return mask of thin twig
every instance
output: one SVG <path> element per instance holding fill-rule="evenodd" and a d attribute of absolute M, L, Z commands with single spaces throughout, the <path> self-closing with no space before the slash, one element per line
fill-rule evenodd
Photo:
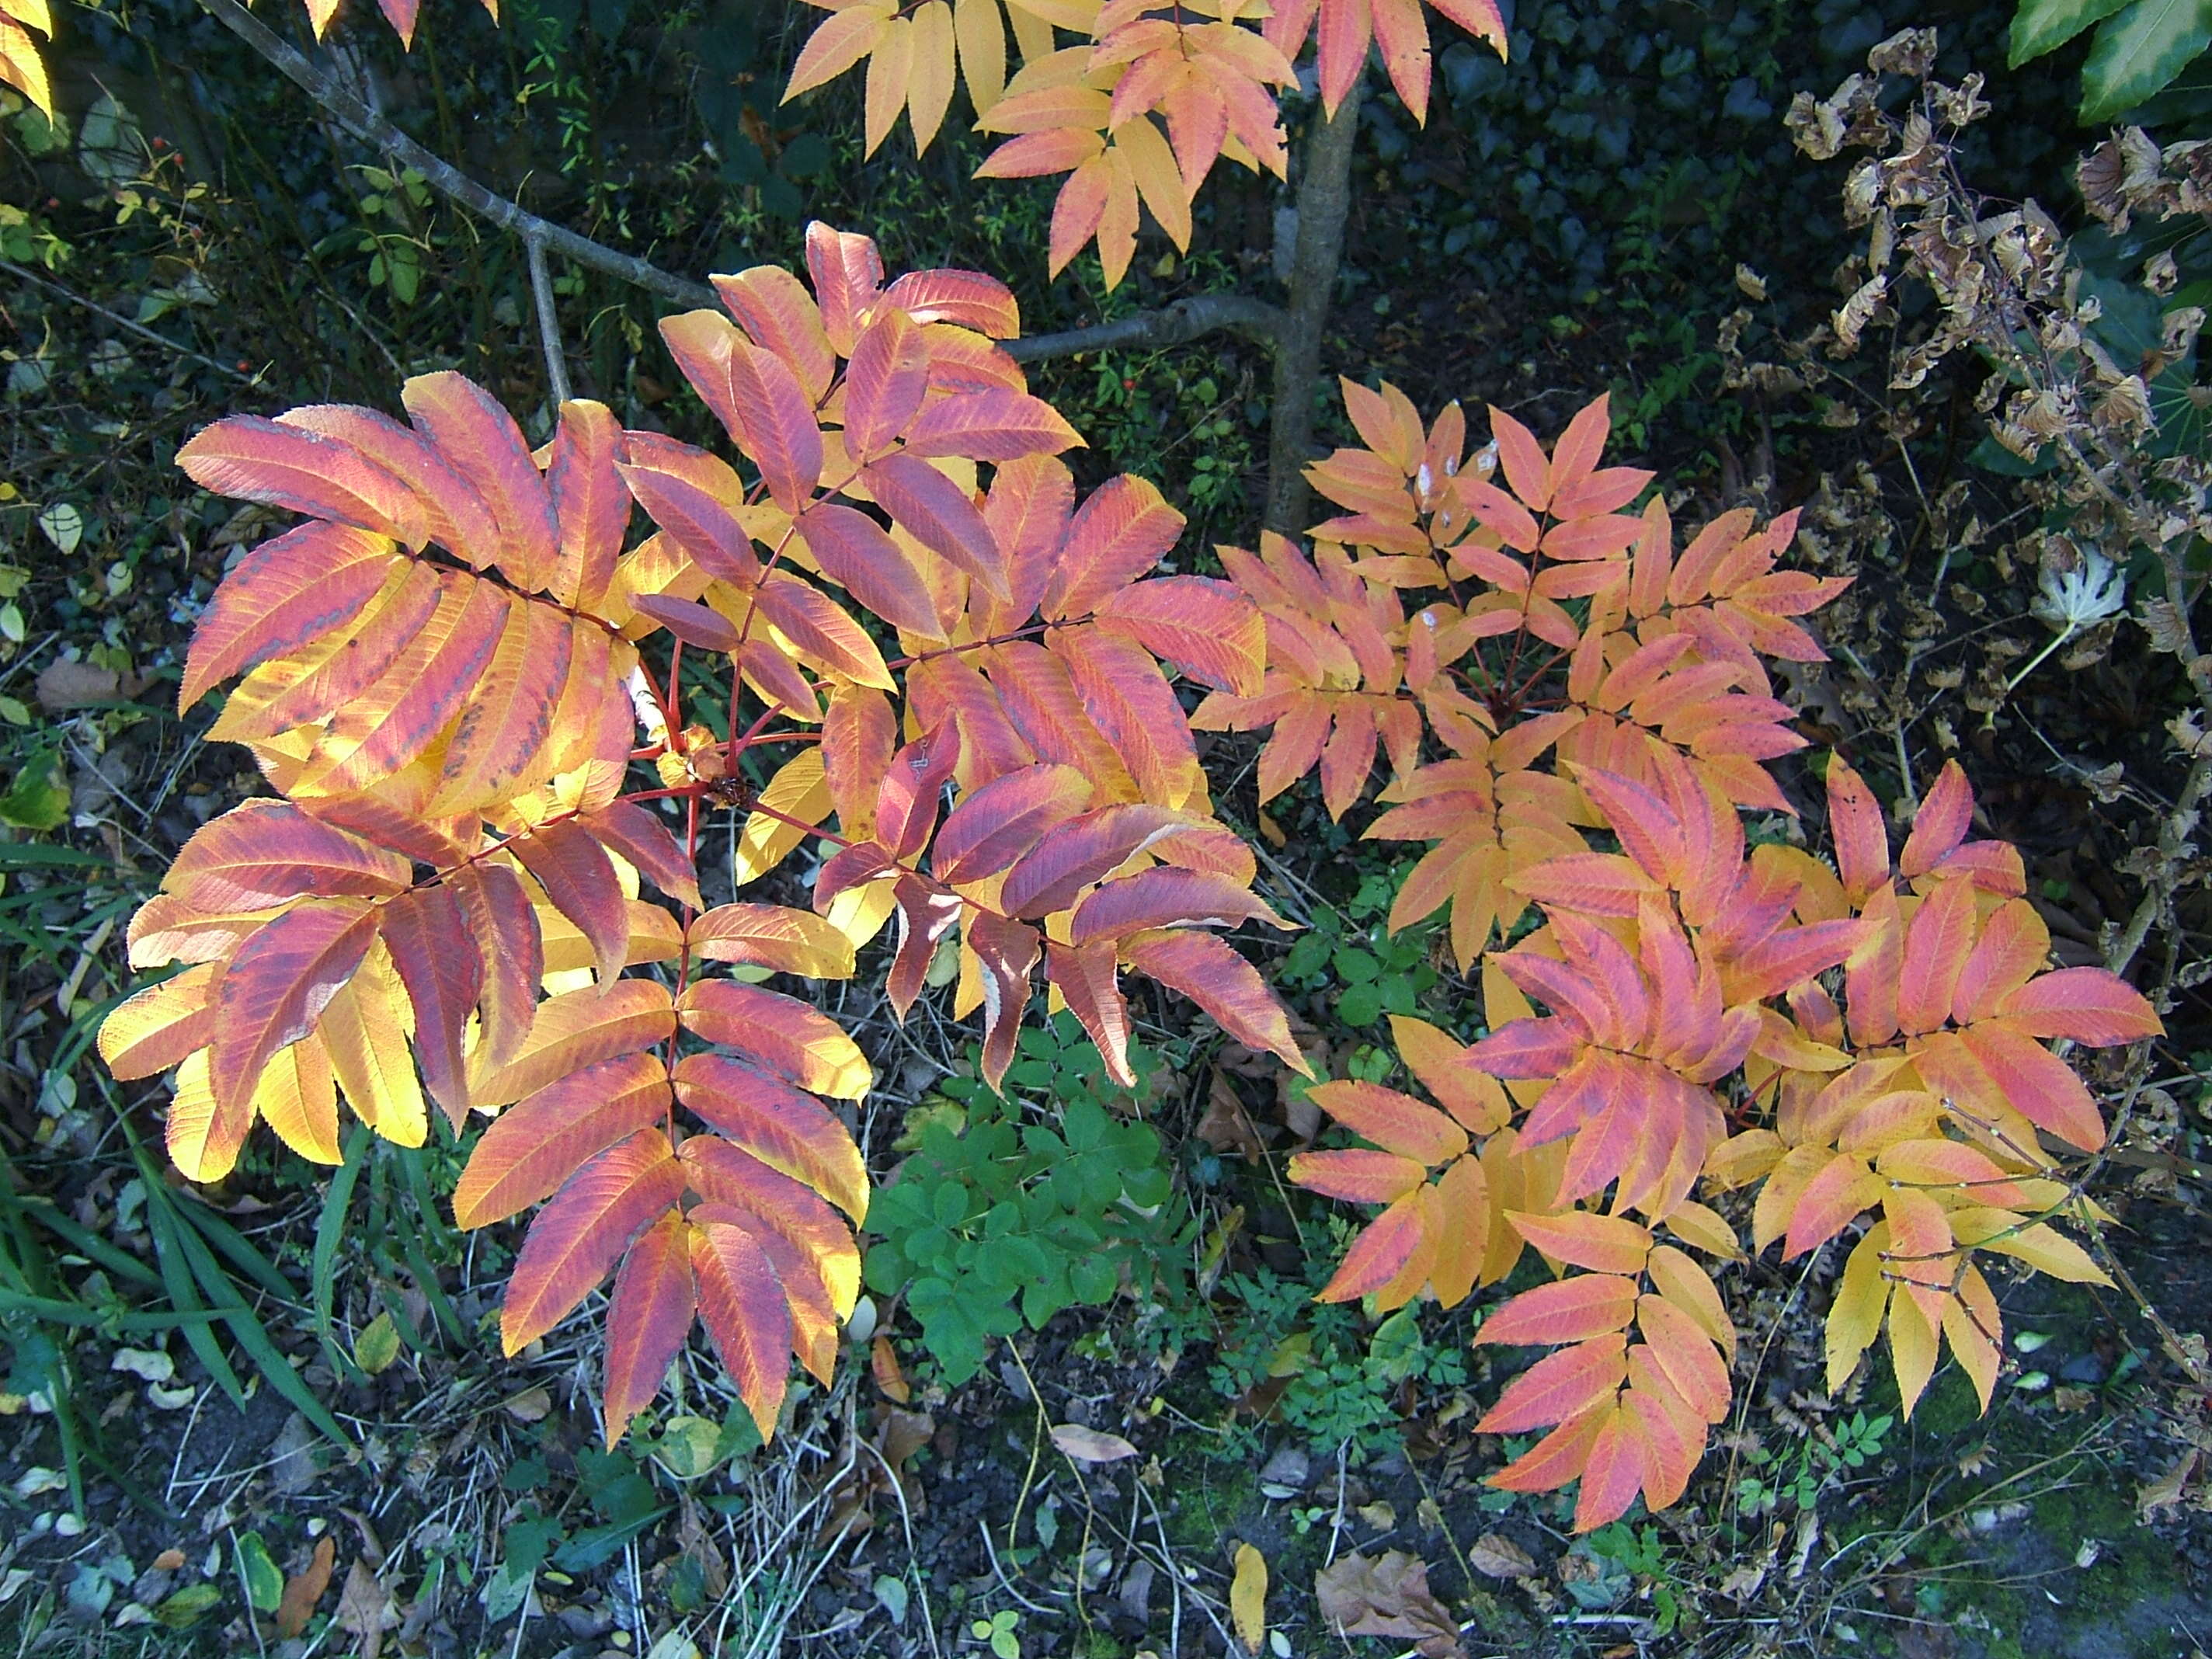
<path fill-rule="evenodd" d="M 414 170 L 429 187 L 496 226 L 527 239 L 534 237 L 569 259 L 686 306 L 713 306 L 718 302 L 713 290 L 545 220 L 472 179 L 409 137 L 341 82 L 325 68 L 278 36 L 234 0 L 200 0 L 204 9 L 314 99 L 343 128 L 404 167 Z"/>
<path fill-rule="evenodd" d="M 9 260 L 0 259 L 0 271 L 38 286 L 101 317 L 133 335 L 244 384 L 255 384 L 259 377 L 237 370 L 179 343 L 77 293 L 64 285 Z"/>
<path fill-rule="evenodd" d="M 1236 332 L 1272 347 L 1279 338 L 1285 319 L 1280 308 L 1247 295 L 1210 295 L 1187 298 L 1162 307 L 1085 328 L 1007 341 L 1004 349 L 1018 362 L 1028 362 L 1091 351 L 1121 349 L 1159 349 L 1180 345 L 1215 331 Z"/>
<path fill-rule="evenodd" d="M 544 238 L 526 233 L 523 239 L 526 251 L 528 270 L 536 306 L 541 346 L 546 366 L 549 390 L 557 416 L 560 406 L 571 400 L 570 386 L 562 345 L 554 294 L 548 270 Z"/>

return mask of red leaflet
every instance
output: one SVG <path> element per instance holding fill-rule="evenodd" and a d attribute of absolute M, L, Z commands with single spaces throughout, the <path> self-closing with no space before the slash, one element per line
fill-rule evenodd
<path fill-rule="evenodd" d="M 1261 920 L 1284 929 L 1291 926 L 1241 884 L 1218 875 L 1170 867 L 1158 867 L 1105 884 L 1085 897 L 1075 908 L 1070 927 L 1069 943 L 1079 947 L 1098 939 L 1118 939 L 1140 931 L 1185 925 L 1210 925 L 1233 927 L 1246 921 Z"/>
<path fill-rule="evenodd" d="M 421 433 L 374 410 L 354 405 L 313 405 L 290 410 L 276 418 L 281 425 L 299 428 L 346 445 L 408 486 L 419 505 L 431 540 L 453 552 L 476 570 L 488 568 L 499 553 L 499 528 L 482 497 Z"/>
<path fill-rule="evenodd" d="M 331 1000 L 355 973 L 378 933 L 378 913 L 357 902 L 306 900 L 270 921 L 245 942 L 223 973 L 215 998 L 218 1020 L 210 1051 L 210 1078 L 218 1109 L 228 1112 L 245 1101 L 277 1051 L 307 1036 Z"/>
<path fill-rule="evenodd" d="M 808 1095 L 764 1073 L 715 1054 L 692 1054 L 679 1061 L 673 1074 L 678 1096 L 684 1106 L 768 1165 L 805 1183 L 847 1212 L 857 1225 L 865 1217 L 867 1200 L 866 1172 L 853 1138 L 834 1115 Z"/>
<path fill-rule="evenodd" d="M 1057 629 L 1049 638 L 1050 653 L 1063 662 L 1091 724 L 1106 738 L 1146 799 L 1179 808 L 1192 799 L 1204 786 L 1192 734 L 1173 690 L 1149 653 L 1138 644 L 1097 628 Z"/>
<path fill-rule="evenodd" d="M 588 1159 L 640 1130 L 664 1124 L 672 1103 L 668 1070 L 656 1054 L 635 1053 L 594 1063 L 568 1074 L 500 1114 L 479 1139 L 453 1194 L 455 1224 L 469 1230 L 501 1220 L 550 1197 Z"/>
<path fill-rule="evenodd" d="M 504 843 L 544 891 L 552 906 L 577 927 L 592 949 L 601 984 L 610 983 L 619 975 L 627 960 L 629 922 L 625 897 L 615 871 L 598 841 L 580 821 L 560 820 L 514 836 Z"/>
<path fill-rule="evenodd" d="M 1081 811 L 1092 795 L 1092 787 L 1081 773 L 1063 765 L 1041 764 L 1006 773 L 964 797 L 945 819 L 934 841 L 932 852 L 933 866 L 941 878 L 954 883 L 982 879 L 1003 872 L 1035 846 L 1045 833 Z"/>
<path fill-rule="evenodd" d="M 1042 952 L 1042 937 L 1036 928 L 990 914 L 975 914 L 968 920 L 966 939 L 981 967 L 985 1014 L 985 1036 L 981 1060 L 982 1076 L 997 1091 L 1014 1055 L 1021 1017 L 1029 994 L 1031 972 Z"/>
<path fill-rule="evenodd" d="M 943 722 L 898 751 L 878 787 L 874 816 L 877 837 L 896 859 L 912 858 L 924 848 L 936 823 L 943 791 L 953 777 L 962 749 L 958 726 Z"/>
<path fill-rule="evenodd" d="M 836 357 L 823 329 L 821 313 L 797 276 L 779 266 L 757 266 L 733 276 L 719 276 L 710 278 L 726 307 L 753 342 L 790 365 L 810 398 L 818 400 L 828 391 L 835 369 Z"/>
<path fill-rule="evenodd" d="M 752 592 L 760 614 L 788 641 L 792 648 L 817 665 L 865 686 L 890 690 L 894 684 L 878 647 L 852 617 L 817 588 L 779 572 L 770 574 Z"/>
<path fill-rule="evenodd" d="M 623 858 L 665 892 L 698 909 L 703 908 L 692 860 L 671 830 L 646 807 L 627 801 L 617 801 L 580 816 L 579 822 L 603 848 Z"/>
<path fill-rule="evenodd" d="M 1044 616 L 1054 619 L 1088 616 L 1106 596 L 1124 587 L 1174 546 L 1184 526 L 1183 515 L 1167 505 L 1156 488 L 1143 480 L 1125 475 L 1112 479 L 1095 491 L 1077 511 L 1053 556 L 1053 567 L 1041 599 Z"/>
<path fill-rule="evenodd" d="M 618 469 L 626 487 L 658 527 L 709 577 L 748 590 L 761 580 L 762 568 L 749 535 L 733 509 L 733 499 L 726 499 L 712 487 L 719 462 L 709 467 L 690 466 L 691 456 L 678 446 L 651 448 L 633 443 L 630 461 Z M 633 595 L 632 605 L 641 605 L 648 595 Z"/>
<path fill-rule="evenodd" d="M 577 1171 L 533 1220 L 517 1258 L 501 1312 L 503 1349 L 510 1357 L 556 1326 L 602 1280 L 641 1231 L 675 1205 L 684 1191 L 684 1173 L 659 1129 L 646 1128 L 600 1153 Z"/>
<path fill-rule="evenodd" d="M 904 432 L 904 453 L 917 457 L 959 456 L 1001 464 L 1031 456 L 1054 454 L 1083 443 L 1073 427 L 1045 401 L 1007 388 L 993 387 L 944 398 L 923 409 Z"/>
<path fill-rule="evenodd" d="M 903 631 L 938 638 L 941 629 L 936 601 L 925 580 L 877 522 L 854 508 L 833 501 L 817 501 L 796 520 L 796 529 L 825 574 L 849 591 L 863 605 Z"/>
<path fill-rule="evenodd" d="M 1995 1013 L 2009 1027 L 2037 1038 L 2066 1037 L 2096 1047 L 2108 1047 L 2160 1035 L 2165 1029 L 2146 999 L 2114 975 L 2094 967 L 2076 967 L 2050 972 L 2006 993 L 1997 1000 Z"/>
<path fill-rule="evenodd" d="M 225 575 L 192 635 L 179 695 L 179 713 L 187 710 L 216 684 L 269 659 L 303 648 L 355 621 L 382 587 L 399 559 L 387 538 L 343 525 L 315 522 L 258 544 Z"/>
<path fill-rule="evenodd" d="M 702 603 L 658 594 L 639 594 L 631 600 L 634 610 L 687 644 L 712 652 L 728 653 L 736 651 L 742 642 L 738 628 L 719 612 Z"/>
<path fill-rule="evenodd" d="M 1016 915 L 1039 917 L 1068 908 L 1084 887 L 1111 872 L 1139 852 L 1188 826 L 1192 821 L 1164 807 L 1130 804 L 1108 806 L 1082 814 L 1042 836 L 1035 848 L 1014 863 L 1001 890 L 1003 908 Z"/>
<path fill-rule="evenodd" d="M 1425 1250 L 1432 1259 L 1436 1245 L 1424 1224 L 1419 1188 L 1395 1200 L 1357 1236 L 1331 1279 L 1316 1297 L 1322 1302 L 1350 1302 L 1378 1291 L 1402 1276 Z"/>
<path fill-rule="evenodd" d="M 480 861 L 454 872 L 443 884 L 461 901 L 469 934 L 478 942 L 484 965 L 479 1001 L 482 1016 L 482 1051 L 489 1065 L 501 1067 L 514 1060 L 529 1036 L 544 969 L 542 933 L 520 877 L 503 865 Z"/>
<path fill-rule="evenodd" d="M 471 1108 L 471 1092 L 463 1053 L 467 1021 L 484 988 L 483 964 L 467 909 L 453 888 L 440 884 L 411 892 L 384 907 L 381 932 L 415 1012 L 415 1042 L 425 1085 L 458 1130 Z M 514 992 L 501 989 L 502 1007 L 514 1007 Z"/>
<path fill-rule="evenodd" d="M 520 780 L 546 775 L 542 757 L 570 665 L 568 619 L 543 604 L 511 604 L 503 629 L 480 678 L 471 690 L 447 738 L 441 783 L 426 810 L 438 815 L 481 809 L 503 799 Z"/>
<path fill-rule="evenodd" d="M 1342 1150 L 1293 1154 L 1286 1171 L 1293 1183 L 1329 1196 L 1357 1202 L 1389 1204 L 1420 1187 L 1426 1178 L 1424 1162 L 1383 1151 Z"/>
<path fill-rule="evenodd" d="M 855 340 L 846 374 L 844 409 L 846 447 L 854 460 L 866 462 L 884 453 L 904 432 L 921 408 L 928 384 L 928 353 L 921 330 L 904 311 L 888 307 L 879 308 Z"/>
<path fill-rule="evenodd" d="M 561 532 L 551 495 L 513 417 L 485 390 L 457 373 L 445 372 L 415 377 L 403 385 L 401 398 L 413 423 L 436 447 L 445 462 L 469 483 L 489 507 L 500 533 L 499 568 L 524 592 L 534 592 L 549 585 L 559 563 Z"/>
<path fill-rule="evenodd" d="M 1545 1357 L 1505 1388 L 1495 1407 L 1475 1425 L 1477 1433 L 1511 1434 L 1566 1421 L 1595 1406 L 1608 1401 L 1626 1378 L 1626 1339 L 1618 1334 L 1601 1335 Z"/>
<path fill-rule="evenodd" d="M 750 1231 L 725 1222 L 709 1221 L 691 1229 L 690 1252 L 700 1313 L 763 1439 L 773 1436 L 786 1389 L 793 1330 L 781 1283 L 762 1243 Z"/>
<path fill-rule="evenodd" d="M 1120 941 L 1120 955 L 1131 969 L 1191 999 L 1234 1038 L 1251 1048 L 1273 1053 L 1299 1074 L 1310 1077 L 1310 1067 L 1291 1034 L 1286 1012 L 1255 969 L 1228 944 L 1212 935 L 1182 930 L 1134 934 Z"/>
<path fill-rule="evenodd" d="M 1050 940 L 1045 945 L 1048 976 L 1095 1042 L 1109 1073 L 1122 1088 L 1134 1087 L 1135 1079 L 1126 1058 L 1129 1028 L 1127 1007 L 1117 985 L 1117 954 L 1113 941 L 1103 941 L 1079 949 Z"/>
<path fill-rule="evenodd" d="M 1638 1292 L 1635 1279 L 1609 1274 L 1579 1274 L 1520 1294 L 1484 1320 L 1476 1338 L 1476 1342 L 1527 1345 L 1572 1343 L 1626 1329 L 1636 1316 Z"/>
<path fill-rule="evenodd" d="M 265 909 L 303 896 L 382 897 L 405 890 L 410 873 L 407 861 L 351 835 L 318 822 L 289 802 L 256 799 L 244 803 L 195 831 L 163 879 L 162 888 L 196 909 L 210 912 Z"/>
<path fill-rule="evenodd" d="M 1339 1122 L 1385 1150 L 1426 1165 L 1441 1164 L 1462 1155 L 1469 1146 L 1467 1135 L 1451 1119 L 1410 1097 L 1377 1085 L 1362 1081 L 1341 1081 L 1320 1084 L 1309 1091 L 1309 1097 Z"/>
<path fill-rule="evenodd" d="M 343 522 L 419 549 L 428 538 L 428 526 L 419 502 L 404 483 L 346 444 L 260 417 L 237 416 L 204 428 L 178 451 L 177 462 L 198 484 L 213 493 L 268 503 L 312 517 Z"/>
<path fill-rule="evenodd" d="M 916 541 L 950 562 L 1001 601 L 1010 599 L 1004 556 L 977 508 L 958 485 L 929 463 L 910 454 L 893 453 L 868 463 L 860 470 L 863 482 L 877 501 Z"/>
<path fill-rule="evenodd" d="M 738 422 L 732 435 L 757 466 L 774 502 L 789 514 L 799 513 L 819 481 L 823 456 L 820 429 L 816 422 L 811 399 L 783 358 L 741 339 L 732 339 L 726 359 L 728 400 Z"/>
<path fill-rule="evenodd" d="M 589 608 L 603 598 L 615 570 L 630 515 L 630 499 L 617 469 L 623 451 L 623 430 L 606 405 L 592 400 L 570 400 L 562 406 L 546 475 L 559 532 L 558 556 L 548 587 L 553 599 L 565 605 Z"/>
<path fill-rule="evenodd" d="M 436 610 L 379 679 L 334 714 L 316 751 L 327 764 L 311 766 L 307 780 L 321 793 L 337 793 L 365 788 L 398 772 L 432 747 L 489 665 L 503 627 L 518 603 L 489 582 L 453 574 Z"/>
<path fill-rule="evenodd" d="M 854 1043 L 831 1019 L 794 999 L 726 979 L 695 980 L 677 1006 L 684 1026 L 708 1042 L 726 1047 L 810 1092 L 856 1101 L 872 1085 L 871 1070 Z"/>
<path fill-rule="evenodd" d="M 250 741 L 317 721 L 354 699 L 380 678 L 436 613 L 447 586 L 439 572 L 428 565 L 411 562 L 394 571 L 355 626 L 288 657 L 278 658 L 254 671 L 234 693 L 210 734 L 227 740 Z"/>
<path fill-rule="evenodd" d="M 1267 640 L 1261 611 L 1231 584 L 1199 577 L 1169 577 L 1139 582 L 1107 595 L 1094 609 L 1099 625 L 1126 633 L 1176 672 L 1218 690 L 1248 697 L 1260 694 Z"/>
<path fill-rule="evenodd" d="M 604 1366 L 603 1425 L 605 1443 L 611 1449 L 620 1441 L 633 1418 L 652 1402 L 689 1333 L 698 1303 L 690 1255 L 690 1230 L 680 1211 L 671 1210 L 637 1239 L 624 1256 L 611 1293 L 607 1322 L 607 1351 Z"/>

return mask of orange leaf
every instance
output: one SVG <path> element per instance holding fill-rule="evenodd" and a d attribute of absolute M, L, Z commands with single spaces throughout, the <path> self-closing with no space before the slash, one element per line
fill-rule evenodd
<path fill-rule="evenodd" d="M 1577 1212 L 1547 1216 L 1510 1212 L 1506 1218 L 1521 1237 L 1548 1257 L 1601 1273 L 1633 1274 L 1641 1272 L 1654 1243 L 1648 1230 L 1624 1219 Z"/>
<path fill-rule="evenodd" d="M 775 1077 L 716 1054 L 691 1054 L 678 1061 L 673 1075 L 678 1097 L 686 1107 L 766 1164 L 804 1182 L 843 1210 L 858 1224 L 866 1214 L 868 1188 L 866 1169 L 850 1133 L 834 1115 L 811 1097 Z"/>
<path fill-rule="evenodd" d="M 713 1221 L 690 1229 L 690 1252 L 701 1315 L 763 1440 L 772 1437 L 787 1387 L 793 1327 L 781 1283 L 761 1241 L 746 1229 Z"/>
<path fill-rule="evenodd" d="M 215 684 L 270 659 L 300 650 L 357 622 L 400 560 L 388 538 L 345 526 L 326 522 L 307 525 L 257 545 L 226 574 L 193 630 L 179 696 L 179 712 L 187 710 Z"/>
<path fill-rule="evenodd" d="M 378 914 L 353 903 L 308 899 L 274 919 L 246 942 L 224 971 L 216 994 L 216 1018 L 210 1058 L 210 1078 L 216 1101 L 226 1111 L 251 1097 L 255 1083 L 279 1050 L 308 1035 L 323 1010 L 358 968 L 378 933 Z"/>
<path fill-rule="evenodd" d="M 1508 1385 L 1493 1408 L 1474 1426 L 1477 1433 L 1509 1434 L 1566 1421 L 1611 1397 L 1626 1376 L 1625 1336 L 1610 1333 L 1556 1352 L 1540 1360 Z"/>
<path fill-rule="evenodd" d="M 1394 1201 L 1357 1235 L 1331 1279 L 1316 1298 L 1327 1303 L 1352 1301 L 1382 1289 L 1399 1275 L 1424 1244 L 1425 1232 L 1418 1190 Z"/>
<path fill-rule="evenodd" d="M 579 1170 L 534 1218 L 516 1260 L 501 1311 L 503 1350 L 510 1357 L 560 1322 L 606 1275 L 640 1231 L 677 1203 L 684 1190 L 684 1174 L 660 1130 L 647 1128 L 600 1153 Z"/>
<path fill-rule="evenodd" d="M 421 548 L 429 535 L 421 503 L 404 483 L 345 443 L 258 416 L 233 416 L 201 430 L 177 452 L 177 463 L 198 484 L 215 494 L 266 503 L 315 518 L 344 523 Z"/>
<path fill-rule="evenodd" d="M 551 1083 L 503 1112 L 479 1138 L 455 1189 L 452 1205 L 456 1225 L 469 1230 L 505 1218 L 550 1197 L 588 1159 L 640 1130 L 664 1123 L 672 1103 L 668 1070 L 658 1054 L 637 1052 L 594 1062 Z"/>
<path fill-rule="evenodd" d="M 1571 1343 L 1626 1329 L 1636 1315 L 1638 1289 L 1635 1279 L 1610 1274 L 1576 1274 L 1553 1284 L 1536 1287 L 1512 1298 L 1484 1320 L 1475 1341 L 1523 1345 Z"/>
<path fill-rule="evenodd" d="M 1400 1091 L 1365 1081 L 1348 1080 L 1322 1083 L 1308 1091 L 1310 1099 L 1340 1122 L 1387 1151 L 1433 1167 L 1460 1157 L 1468 1149 L 1468 1139 L 1459 1125 L 1442 1113 Z"/>
<path fill-rule="evenodd" d="M 1210 934 L 1180 929 L 1132 935 L 1121 942 L 1121 954 L 1131 969 L 1191 999 L 1232 1037 L 1251 1048 L 1272 1052 L 1299 1075 L 1310 1076 L 1310 1066 L 1291 1033 L 1285 1008 L 1255 969 L 1227 943 Z"/>
<path fill-rule="evenodd" d="M 710 979 L 693 981 L 677 1006 L 684 1026 L 707 1041 L 727 1048 L 807 1091 L 854 1101 L 861 1098 L 873 1082 L 868 1064 L 854 1042 L 832 1019 L 795 999 L 727 980 Z"/>

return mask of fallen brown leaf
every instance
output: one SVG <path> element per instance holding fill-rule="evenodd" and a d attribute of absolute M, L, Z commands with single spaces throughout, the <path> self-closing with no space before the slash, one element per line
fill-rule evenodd
<path fill-rule="evenodd" d="M 2201 1456 L 2199 1449 L 2192 1448 L 2185 1451 L 2160 1478 L 2140 1486 L 2136 1500 L 2139 1518 L 2148 1520 L 2160 1510 L 2178 1506 L 2181 1503 L 2185 1489 Z"/>
<path fill-rule="evenodd" d="M 384 1632 L 398 1624 L 398 1616 L 392 1593 L 362 1559 L 357 1558 L 351 1565 L 340 1598 L 335 1618 L 339 1627 L 360 1638 L 359 1659 L 379 1659 Z"/>
<path fill-rule="evenodd" d="M 1196 1124 L 1194 1133 L 1206 1145 L 1220 1154 L 1234 1153 L 1255 1164 L 1264 1157 L 1265 1146 L 1249 1115 L 1225 1073 L 1217 1066 L 1212 1073 L 1207 1109 Z"/>
<path fill-rule="evenodd" d="M 1530 1554 L 1511 1539 L 1494 1532 L 1479 1538 L 1469 1552 L 1469 1563 L 1477 1571 L 1495 1578 L 1516 1578 L 1532 1576 L 1536 1569 Z"/>
<path fill-rule="evenodd" d="M 288 1579 L 275 1617 L 278 1632 L 285 1640 L 297 1638 L 304 1632 L 309 1620 L 329 1587 L 334 1569 L 335 1547 L 333 1539 L 326 1534 L 319 1540 L 308 1568 Z"/>
<path fill-rule="evenodd" d="M 1068 1457 L 1084 1463 L 1103 1463 L 1138 1455 L 1138 1449 L 1126 1438 L 1075 1424 L 1053 1425 L 1049 1434 L 1055 1446 Z"/>
<path fill-rule="evenodd" d="M 135 676 L 126 678 L 114 671 L 80 661 L 60 660 L 49 665 L 37 678 L 34 692 L 41 708 L 49 713 L 62 713 L 129 698 L 143 689 L 143 682 Z"/>
<path fill-rule="evenodd" d="M 911 1400 L 911 1388 L 905 1377 L 888 1334 L 879 1332 L 874 1337 L 871 1350 L 871 1370 L 877 1386 L 885 1396 L 902 1407 Z"/>
<path fill-rule="evenodd" d="M 526 1389 L 502 1402 L 503 1409 L 517 1421 L 527 1424 L 544 1420 L 551 1413 L 552 1402 L 549 1389 L 541 1385 Z"/>
<path fill-rule="evenodd" d="M 1427 1586 L 1428 1565 L 1407 1553 L 1393 1551 L 1374 1559 L 1353 1554 L 1342 1557 L 1316 1576 L 1316 1592 L 1322 1615 L 1340 1634 L 1384 1636 L 1413 1640 L 1425 1659 L 1465 1659 L 1455 1620 Z"/>

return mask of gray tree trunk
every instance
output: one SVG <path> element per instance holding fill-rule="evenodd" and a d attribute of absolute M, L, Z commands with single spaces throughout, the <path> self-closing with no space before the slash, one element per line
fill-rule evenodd
<path fill-rule="evenodd" d="M 1286 306 L 1275 351 L 1267 492 L 1264 526 L 1287 536 L 1305 529 L 1310 492 L 1303 471 L 1312 458 L 1314 389 L 1320 374 L 1323 331 L 1340 263 L 1351 190 L 1352 166 L 1364 93 L 1364 75 L 1355 81 L 1333 117 L 1318 120 L 1305 146 L 1297 198 L 1297 223 Z"/>

